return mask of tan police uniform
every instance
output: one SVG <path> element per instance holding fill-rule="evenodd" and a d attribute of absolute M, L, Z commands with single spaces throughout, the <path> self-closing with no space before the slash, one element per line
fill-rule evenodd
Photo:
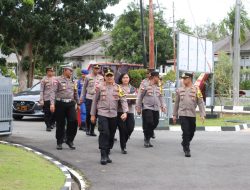
<path fill-rule="evenodd" d="M 40 102 L 43 106 L 44 115 L 44 119 L 47 131 L 51 131 L 51 129 L 53 129 L 55 123 L 55 119 L 54 115 L 50 110 L 50 99 L 53 83 L 54 78 L 53 76 L 49 77 L 50 76 L 46 76 L 41 80 L 40 87 Z M 46 72 L 49 71 L 53 71 L 53 68 L 51 67 L 46 67 Z"/>
<path fill-rule="evenodd" d="M 53 92 L 52 90 L 50 101 L 51 101 L 51 105 L 55 104 L 56 124 L 57 129 L 56 130 L 56 134 L 57 144 L 60 145 L 62 144 L 64 139 L 65 134 L 65 120 L 67 120 L 67 124 L 66 135 L 67 140 L 66 143 L 71 147 L 77 132 L 77 125 L 76 108 L 76 104 L 79 104 L 79 98 L 78 96 L 76 83 L 73 80 L 66 77 L 62 75 L 56 78 L 53 84 Z"/>
<path fill-rule="evenodd" d="M 91 123 L 90 118 L 91 117 L 90 114 L 91 110 L 92 100 L 96 91 L 98 87 L 104 80 L 103 76 L 99 74 L 96 75 L 96 77 L 93 73 L 89 73 L 91 74 L 87 75 L 84 81 L 84 82 L 80 99 L 82 99 L 84 103 L 85 101 L 86 111 L 86 127 L 87 129 L 86 134 L 92 136 L 96 136 L 94 132 L 95 127 L 96 123 Z M 100 68 L 99 65 L 95 65 L 94 67 Z"/>
<path fill-rule="evenodd" d="M 150 83 L 145 83 L 141 85 L 137 98 L 136 107 L 137 110 L 142 110 L 143 129 L 145 140 L 145 147 L 152 147 L 152 146 L 150 142 L 150 138 L 152 138 L 154 133 L 154 130 L 157 126 L 159 122 L 159 109 L 166 110 L 166 106 L 165 104 L 163 92 L 161 87 L 157 84 L 152 84 L 152 81 L 148 82 Z M 151 76 L 159 76 L 159 72 L 153 72 L 152 71 Z"/>
<path fill-rule="evenodd" d="M 194 134 L 196 130 L 196 108 L 198 104 L 198 106 L 200 111 L 200 115 L 201 117 L 205 117 L 206 115 L 205 111 L 205 107 L 202 94 L 199 88 L 194 86 L 189 87 L 191 88 L 185 87 L 180 87 L 176 92 L 176 97 L 175 104 L 173 112 L 173 116 L 174 116 L 180 120 L 181 126 L 183 132 L 182 137 L 183 141 L 182 142 L 183 149 L 186 154 L 188 150 L 188 157 L 190 157 L 190 149 L 189 147 L 192 140 L 194 136 Z M 187 76 L 192 75 L 187 73 Z"/>
<path fill-rule="evenodd" d="M 98 129 L 100 133 L 99 136 L 99 148 L 101 151 L 101 164 L 105 164 L 111 161 L 106 161 L 111 159 L 107 158 L 109 151 L 113 148 L 114 140 L 114 136 L 116 131 L 117 125 L 117 119 L 118 103 L 120 100 L 122 108 L 124 114 L 128 112 L 128 106 L 125 95 L 121 87 L 115 83 L 111 84 L 107 84 L 106 82 L 103 82 L 97 90 L 92 102 L 91 115 L 92 116 L 98 115 Z M 114 75 L 112 70 L 108 69 L 105 74 L 106 76 L 109 75 Z"/>

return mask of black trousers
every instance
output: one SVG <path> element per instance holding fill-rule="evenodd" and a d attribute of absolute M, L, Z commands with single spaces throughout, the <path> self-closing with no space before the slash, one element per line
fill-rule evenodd
<path fill-rule="evenodd" d="M 180 121 L 181 127 L 183 133 L 182 136 L 182 140 L 183 138 L 182 144 L 184 147 L 188 147 L 194 136 L 194 134 L 196 130 L 196 118 L 194 117 L 189 117 L 181 116 L 179 117 Z"/>
<path fill-rule="evenodd" d="M 50 101 L 44 101 L 43 112 L 44 110 L 44 120 L 47 128 L 50 128 L 54 123 L 55 125 L 55 114 L 50 111 Z"/>
<path fill-rule="evenodd" d="M 121 118 L 121 115 L 124 113 L 118 112 L 117 120 L 118 122 L 117 124 L 119 131 L 120 145 L 121 149 L 126 149 L 126 144 L 133 131 L 135 126 L 135 122 L 134 115 L 133 113 L 129 113 L 127 114 L 127 118 L 124 122 Z"/>
<path fill-rule="evenodd" d="M 114 142 L 114 138 L 117 126 L 117 117 L 111 118 L 102 116 L 98 116 L 98 129 L 100 133 L 99 136 L 99 149 L 104 150 L 109 150 L 113 148 Z"/>
<path fill-rule="evenodd" d="M 75 102 L 66 103 L 58 101 L 56 101 L 55 109 L 56 119 L 56 136 L 57 142 L 58 144 L 62 144 L 65 136 L 65 132 L 66 132 L 66 134 L 67 141 L 72 142 L 73 142 L 77 132 L 77 120 L 75 106 Z M 65 130 L 65 123 L 67 120 L 67 126 L 66 131 Z"/>
<path fill-rule="evenodd" d="M 147 109 L 143 110 L 142 111 L 142 116 L 143 130 L 145 139 L 149 140 L 153 135 L 153 131 L 157 128 L 159 121 L 159 111 L 155 111 Z"/>
<path fill-rule="evenodd" d="M 92 123 L 91 120 L 91 116 L 90 114 L 91 110 L 92 100 L 90 99 L 86 99 L 85 105 L 86 107 L 86 123 L 87 131 L 91 132 L 89 133 L 94 133 L 94 128 L 95 130 L 96 123 Z"/>

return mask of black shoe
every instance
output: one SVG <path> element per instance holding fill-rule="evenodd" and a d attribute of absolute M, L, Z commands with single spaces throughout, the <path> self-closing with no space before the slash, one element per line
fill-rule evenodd
<path fill-rule="evenodd" d="M 89 136 L 90 136 L 90 132 L 88 131 L 86 131 L 86 135 Z"/>
<path fill-rule="evenodd" d="M 96 137 L 97 135 L 93 132 L 94 133 L 90 133 L 89 137 L 90 136 Z"/>
<path fill-rule="evenodd" d="M 185 157 L 191 157 L 191 155 L 190 150 L 186 150 L 185 153 Z"/>
<path fill-rule="evenodd" d="M 46 131 L 51 132 L 51 128 L 49 126 L 48 128 L 47 126 Z"/>
<path fill-rule="evenodd" d="M 127 151 L 124 149 L 122 149 L 121 152 L 123 154 L 127 154 Z"/>
<path fill-rule="evenodd" d="M 146 140 L 145 138 L 144 142 L 144 146 L 145 148 L 149 148 L 149 140 Z"/>
<path fill-rule="evenodd" d="M 101 150 L 101 160 L 100 161 L 101 165 L 106 165 L 107 163 L 107 154 L 105 150 Z"/>
<path fill-rule="evenodd" d="M 57 149 L 58 150 L 62 150 L 62 144 L 57 144 L 56 150 Z"/>
<path fill-rule="evenodd" d="M 149 139 L 148 143 L 149 147 L 153 147 L 153 146 L 150 141 Z"/>
<path fill-rule="evenodd" d="M 114 141 L 117 141 L 117 138 L 114 138 Z"/>
<path fill-rule="evenodd" d="M 53 124 L 51 125 L 51 129 L 53 129 L 57 126 L 54 124 Z"/>
<path fill-rule="evenodd" d="M 79 127 L 79 130 L 83 130 L 83 127 Z"/>
<path fill-rule="evenodd" d="M 66 141 L 66 143 L 69 147 L 70 149 L 75 150 L 76 148 L 73 143 L 73 142 Z"/>
<path fill-rule="evenodd" d="M 109 156 L 110 152 L 110 150 L 107 150 L 106 153 L 107 163 L 112 163 L 112 161 Z"/>

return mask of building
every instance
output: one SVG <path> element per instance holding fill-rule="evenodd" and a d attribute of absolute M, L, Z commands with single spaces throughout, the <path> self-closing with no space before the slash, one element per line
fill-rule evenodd
<path fill-rule="evenodd" d="M 241 61 L 240 63 L 241 69 L 250 69 L 250 33 L 247 33 L 246 40 L 245 42 L 241 44 L 240 57 L 241 55 Z M 227 37 L 223 39 L 215 43 L 214 42 L 214 47 L 215 63 L 218 59 L 218 56 L 219 52 L 225 52 L 230 56 L 232 56 L 233 49 L 231 41 L 231 37 Z M 241 75 L 241 79 L 244 80 L 250 80 L 250 75 L 248 74 L 243 74 L 245 75 Z"/>
<path fill-rule="evenodd" d="M 68 52 L 64 54 L 65 61 L 67 62 L 71 62 L 74 66 L 79 67 L 83 69 L 87 69 L 90 64 L 97 63 L 104 63 L 109 62 L 113 59 L 105 54 L 106 50 L 106 46 L 107 48 L 111 43 L 112 39 L 109 33 L 107 33 L 96 39 L 90 41 L 84 44 L 79 47 Z"/>

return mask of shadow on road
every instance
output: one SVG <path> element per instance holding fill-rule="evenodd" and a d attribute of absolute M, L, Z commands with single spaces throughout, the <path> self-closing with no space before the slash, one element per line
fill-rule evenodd
<path fill-rule="evenodd" d="M 44 118 L 40 117 L 25 117 L 21 120 L 14 120 L 15 122 L 19 121 L 17 122 L 44 122 Z"/>

